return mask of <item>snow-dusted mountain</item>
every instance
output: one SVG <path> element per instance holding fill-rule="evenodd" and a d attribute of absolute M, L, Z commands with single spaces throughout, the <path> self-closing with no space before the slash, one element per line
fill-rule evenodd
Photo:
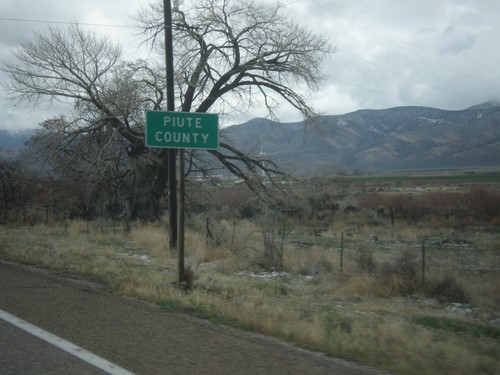
<path fill-rule="evenodd" d="M 255 154 L 261 152 L 290 172 L 305 174 L 329 174 L 340 168 L 347 170 L 389 170 L 445 168 L 466 168 L 500 166 L 500 103 L 489 102 L 458 111 L 452 111 L 423 107 L 399 107 L 381 110 L 361 110 L 343 115 L 331 116 L 320 116 L 314 123 L 277 123 L 264 119 L 254 119 L 244 124 L 234 126 L 224 129 L 223 133 L 226 138 L 238 147 Z"/>

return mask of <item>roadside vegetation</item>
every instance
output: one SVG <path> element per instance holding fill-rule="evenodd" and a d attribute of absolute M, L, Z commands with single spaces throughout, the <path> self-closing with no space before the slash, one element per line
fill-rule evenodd
<path fill-rule="evenodd" d="M 98 278 L 110 292 L 154 302 L 166 310 L 184 312 L 222 324 L 227 324 L 280 337 L 304 347 L 400 374 L 496 374 L 500 372 L 500 188 L 497 184 L 459 184 L 446 182 L 353 182 L 344 178 L 330 179 L 322 178 L 287 185 L 285 190 L 275 190 L 276 210 L 260 204 L 245 186 L 226 183 L 208 186 L 200 181 L 189 184 L 190 205 L 186 222 L 186 263 L 192 271 L 192 280 L 184 290 L 177 287 L 177 256 L 170 248 L 166 222 L 70 219 L 61 212 L 14 210 L 2 216 L 9 219 L 0 228 L 0 258 Z"/>

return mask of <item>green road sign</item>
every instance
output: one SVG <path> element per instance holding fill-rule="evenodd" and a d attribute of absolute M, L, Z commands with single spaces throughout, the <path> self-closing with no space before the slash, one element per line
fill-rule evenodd
<path fill-rule="evenodd" d="M 218 114 L 213 114 L 190 112 L 146 111 L 146 147 L 175 148 L 204 149 L 219 149 L 218 124 Z"/>

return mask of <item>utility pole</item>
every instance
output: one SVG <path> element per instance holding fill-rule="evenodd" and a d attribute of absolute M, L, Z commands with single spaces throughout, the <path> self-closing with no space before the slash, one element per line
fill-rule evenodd
<path fill-rule="evenodd" d="M 163 0 L 164 10 L 165 53 L 167 94 L 167 111 L 175 111 L 174 75 L 173 60 L 172 24 L 171 4 L 171 0 Z M 170 245 L 173 250 L 177 244 L 177 201 L 176 178 L 176 149 L 168 149 L 168 174 L 169 196 Z"/>
<path fill-rule="evenodd" d="M 175 99 L 173 53 L 173 36 L 171 0 L 163 0 L 164 12 L 165 49 L 166 76 L 167 92 L 167 111 L 175 111 Z M 177 182 L 176 163 L 177 149 L 172 149 L 168 148 L 168 174 L 169 196 L 170 247 L 171 249 L 175 249 L 178 244 L 178 225 L 177 202 Z M 183 250 L 178 253 L 179 260 L 178 264 L 179 284 L 183 283 L 184 271 L 184 255 Z"/>

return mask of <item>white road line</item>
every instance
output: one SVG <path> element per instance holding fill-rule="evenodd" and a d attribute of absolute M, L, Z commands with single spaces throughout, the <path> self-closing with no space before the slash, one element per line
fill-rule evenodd
<path fill-rule="evenodd" d="M 112 375 L 134 375 L 134 374 L 78 346 L 46 331 L 23 320 L 0 309 L 0 318 L 25 331 L 59 348 L 68 353 L 73 355 L 90 364 Z"/>

